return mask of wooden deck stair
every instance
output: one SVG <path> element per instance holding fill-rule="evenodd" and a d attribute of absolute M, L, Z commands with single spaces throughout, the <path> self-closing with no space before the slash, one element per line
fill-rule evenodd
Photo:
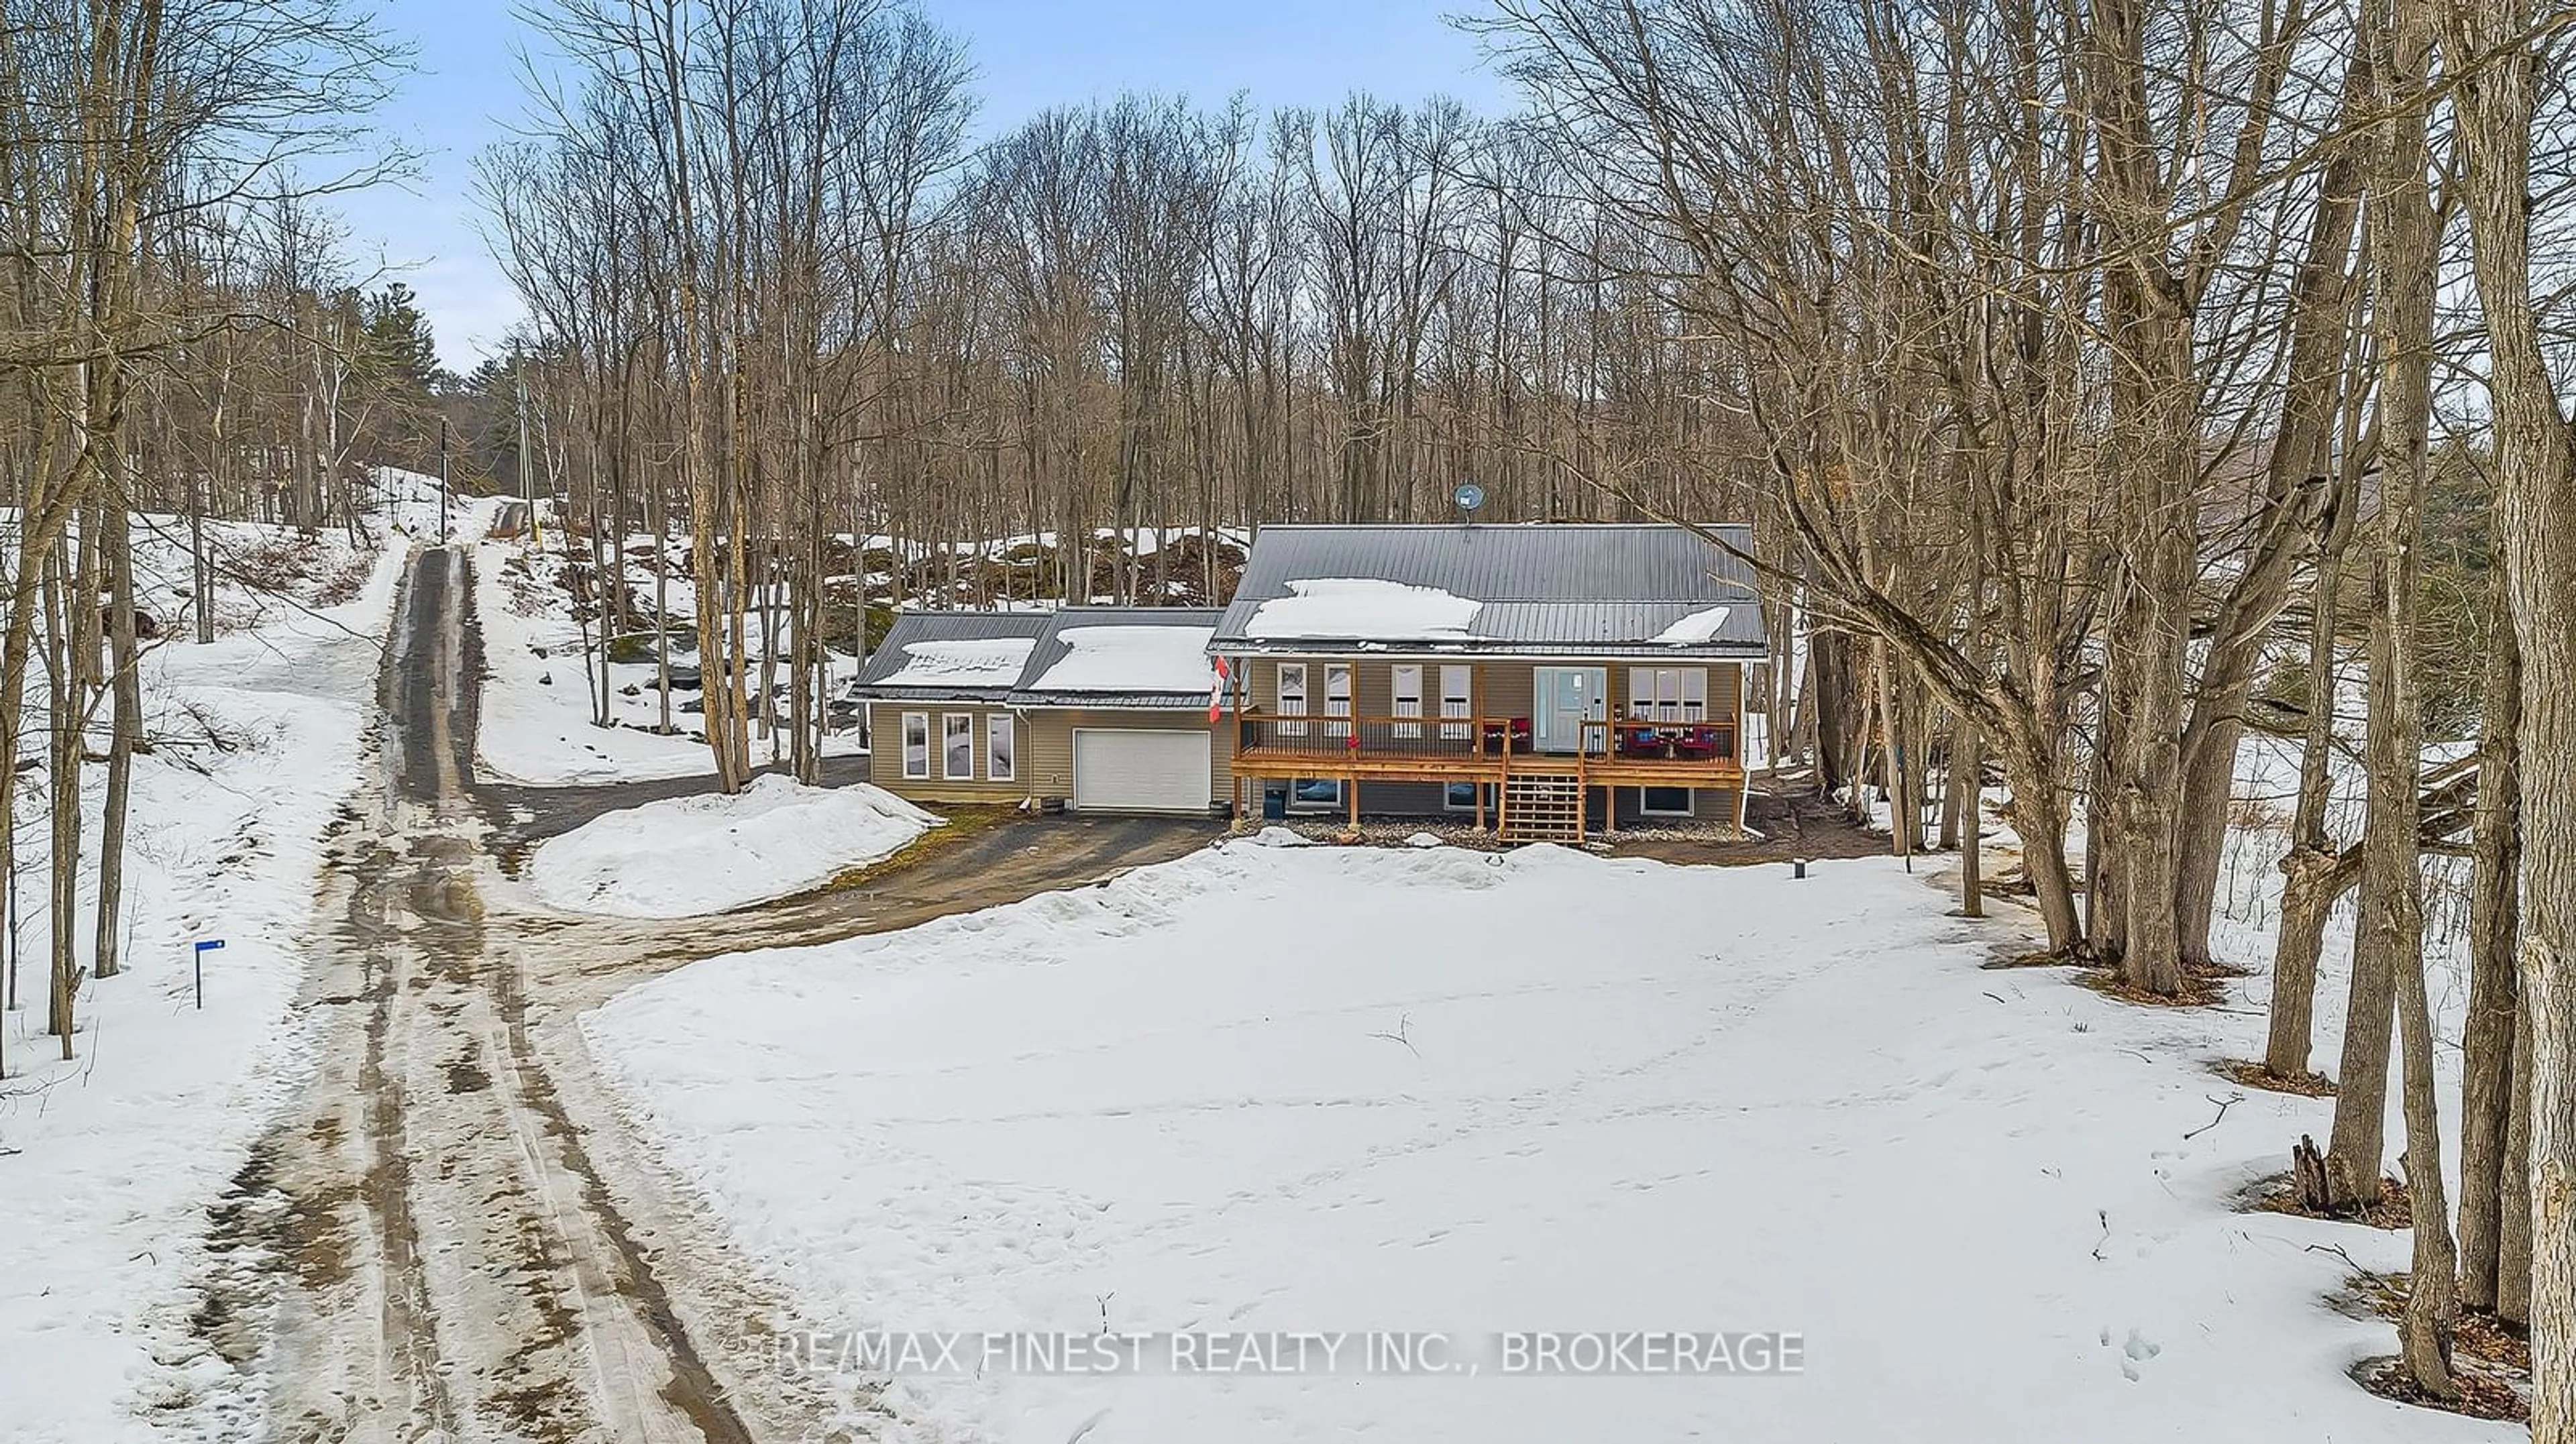
<path fill-rule="evenodd" d="M 1581 842 L 1584 828 L 1584 789 L 1577 772 L 1513 771 L 1506 777 L 1502 799 L 1501 836 L 1506 841 Z"/>

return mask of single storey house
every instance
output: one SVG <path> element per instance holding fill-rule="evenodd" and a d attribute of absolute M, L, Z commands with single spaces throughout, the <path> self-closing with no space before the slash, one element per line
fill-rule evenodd
<path fill-rule="evenodd" d="M 1207 647 L 1218 613 L 1207 609 L 1079 607 L 1047 612 L 909 611 L 900 614 L 852 689 L 867 711 L 872 783 L 923 802 L 1003 804 L 1057 800 L 1083 811 L 1205 813 L 1232 797 L 1231 753 L 1219 746 L 1209 718 L 1214 675 Z"/>
<path fill-rule="evenodd" d="M 1669 818 L 1743 822 L 1742 724 L 1747 672 L 1768 655 L 1764 619 L 1742 563 L 1685 527 L 1618 525 L 1280 525 L 1263 528 L 1209 644 L 1227 668 L 1234 713 L 1227 750 L 1243 803 L 1269 814 L 1300 811 L 1452 816 L 1497 826 L 1506 838 L 1579 840 L 1589 832 Z M 1732 546 L 1750 550 L 1746 528 L 1715 528 Z"/>

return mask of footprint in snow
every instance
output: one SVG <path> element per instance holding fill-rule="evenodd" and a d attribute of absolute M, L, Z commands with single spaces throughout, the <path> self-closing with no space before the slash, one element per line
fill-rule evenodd
<path fill-rule="evenodd" d="M 2128 1332 L 2122 1351 L 2120 1366 L 2123 1377 L 2132 1382 L 2139 1382 L 2142 1377 L 2140 1365 L 2160 1354 L 2161 1346 L 2144 1336 L 2138 1328 L 2132 1327 Z M 2100 1338 L 2106 1348 L 2110 1342 L 2110 1330 L 2106 1325 Z"/>

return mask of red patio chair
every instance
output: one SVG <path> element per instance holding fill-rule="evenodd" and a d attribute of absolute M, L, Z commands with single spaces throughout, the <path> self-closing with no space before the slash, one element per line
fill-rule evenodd
<path fill-rule="evenodd" d="M 1638 758 L 1661 758 L 1669 755 L 1669 745 L 1658 728 L 1651 724 L 1624 724 L 1619 731 L 1619 750 L 1623 755 Z"/>

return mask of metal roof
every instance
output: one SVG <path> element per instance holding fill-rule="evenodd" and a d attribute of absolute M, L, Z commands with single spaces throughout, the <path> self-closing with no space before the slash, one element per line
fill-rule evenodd
<path fill-rule="evenodd" d="M 1029 684 L 1042 677 L 1072 650 L 1065 633 L 1098 626 L 1160 626 L 1208 629 L 1215 627 L 1221 612 L 1212 608 L 1082 606 L 1063 608 L 1054 613 L 1055 622 L 1034 647 L 1018 687 L 1013 689 L 1008 700 L 1015 706 L 1063 706 L 1114 709 L 1176 709 L 1205 708 L 1209 696 L 1205 690 L 1186 694 L 1146 693 L 1055 692 L 1034 690 Z"/>
<path fill-rule="evenodd" d="M 1043 611 L 902 611 L 850 689 L 853 697 L 902 700 L 998 702 L 1013 706 L 1061 706 L 1104 709 L 1193 710 L 1206 707 L 1209 692 L 1161 693 L 1038 692 L 1024 685 L 1044 675 L 1072 650 L 1063 633 L 1100 625 L 1213 628 L 1220 615 L 1216 609 L 1082 606 Z M 882 681 L 906 666 L 905 646 L 914 643 L 1030 638 L 1034 645 L 1012 685 L 989 687 L 885 686 Z"/>
<path fill-rule="evenodd" d="M 1467 525 L 1276 525 L 1259 531 L 1234 599 L 1216 628 L 1214 646 L 1227 651 L 1310 652 L 1333 647 L 1334 639 L 1252 639 L 1247 631 L 1261 604 L 1291 595 L 1291 581 L 1368 579 L 1436 589 L 1481 603 L 1468 640 L 1427 643 L 1346 640 L 1337 650 L 1613 655 L 1743 655 L 1763 652 L 1768 638 L 1746 564 L 1684 527 L 1664 524 L 1475 524 Z M 1708 644 L 1662 645 L 1651 639 L 1686 615 L 1720 605 L 1731 608 L 1717 635 Z M 1744 552 L 1753 547 L 1749 527 L 1724 523 L 1707 529 Z"/>
<path fill-rule="evenodd" d="M 976 687 L 881 686 L 882 680 L 902 670 L 907 662 L 905 647 L 911 643 L 971 641 L 1043 637 L 1054 621 L 1054 614 L 1043 611 L 907 611 L 898 613 L 886 637 L 868 659 L 852 688 L 852 695 L 947 700 L 1003 700 L 1011 686 Z"/>

